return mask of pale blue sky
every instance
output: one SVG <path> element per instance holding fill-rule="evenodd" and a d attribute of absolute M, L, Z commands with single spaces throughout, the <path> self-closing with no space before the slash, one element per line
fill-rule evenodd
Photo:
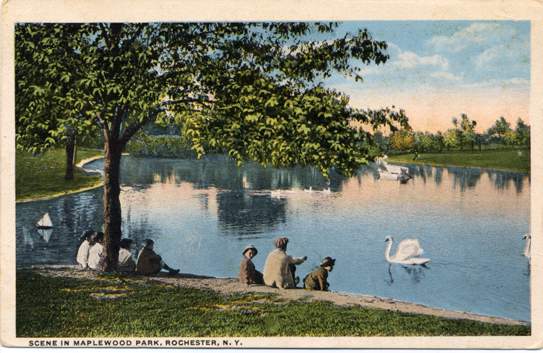
<path fill-rule="evenodd" d="M 343 22 L 335 35 L 340 37 L 347 31 L 355 32 L 359 28 L 367 28 L 376 40 L 385 40 L 389 45 L 390 60 L 384 65 L 367 66 L 363 69 L 364 83 L 356 83 L 338 75 L 334 76 L 326 83 L 350 94 L 354 106 L 378 107 L 393 104 L 405 109 L 417 128 L 431 130 L 444 129 L 452 117 L 464 112 L 481 122 L 480 128 L 485 128 L 500 115 L 504 115 L 508 120 L 513 121 L 519 116 L 527 120 L 530 72 L 530 23 L 526 21 L 366 21 L 362 22 Z"/>

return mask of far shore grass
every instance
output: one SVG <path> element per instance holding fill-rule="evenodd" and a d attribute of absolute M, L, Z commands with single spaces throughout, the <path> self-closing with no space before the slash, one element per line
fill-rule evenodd
<path fill-rule="evenodd" d="M 413 160 L 414 153 L 396 155 L 392 155 L 388 157 L 389 162 L 424 164 L 446 167 L 449 166 L 474 167 L 486 168 L 507 171 L 530 173 L 530 150 L 525 148 L 523 149 L 493 150 L 472 151 L 470 150 L 435 153 L 420 153 L 417 160 Z"/>
<path fill-rule="evenodd" d="M 37 156 L 33 156 L 29 152 L 17 150 L 16 155 L 16 200 L 37 199 L 60 194 L 73 192 L 78 190 L 95 186 L 101 183 L 101 178 L 98 176 L 88 176 L 76 168 L 74 171 L 74 180 L 64 180 L 65 168 L 65 153 L 63 149 L 53 149 Z M 94 149 L 78 148 L 77 153 L 77 162 L 90 157 L 102 155 L 103 153 L 99 150 Z"/>
<path fill-rule="evenodd" d="M 467 320 L 458 320 L 355 306 L 339 306 L 328 302 L 286 301 L 269 294 L 253 293 L 239 293 L 226 296 L 213 291 L 176 286 L 130 277 L 123 277 L 116 275 L 102 275 L 95 279 L 83 279 L 45 276 L 29 269 L 17 271 L 16 302 L 16 336 L 21 337 L 126 337 L 263 336 L 465 336 L 492 335 L 504 336 L 519 335 L 530 335 L 530 327 L 519 325 L 500 325 Z"/>

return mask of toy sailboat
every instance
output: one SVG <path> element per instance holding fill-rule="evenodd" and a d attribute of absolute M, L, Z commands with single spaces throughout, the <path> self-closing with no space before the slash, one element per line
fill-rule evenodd
<path fill-rule="evenodd" d="M 51 238 L 53 225 L 49 215 L 48 213 L 45 213 L 40 220 L 36 223 L 36 227 L 38 228 L 38 232 L 45 242 L 49 242 L 50 238 Z"/>
<path fill-rule="evenodd" d="M 53 228 L 53 225 L 49 215 L 49 213 L 45 213 L 39 221 L 37 222 L 36 227 L 39 229 L 49 229 Z"/>

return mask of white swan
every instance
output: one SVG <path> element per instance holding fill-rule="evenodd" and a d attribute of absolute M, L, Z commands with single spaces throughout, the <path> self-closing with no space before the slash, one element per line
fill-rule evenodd
<path fill-rule="evenodd" d="M 310 185 L 309 189 L 304 189 L 304 192 L 312 192 L 313 191 L 311 186 Z"/>
<path fill-rule="evenodd" d="M 398 245 L 397 250 L 395 254 L 391 256 L 390 253 L 392 246 L 393 241 L 393 237 L 388 236 L 384 239 L 387 244 L 385 252 L 385 258 L 387 262 L 391 263 L 395 263 L 407 265 L 423 265 L 429 263 L 431 259 L 418 257 L 423 254 L 423 250 L 420 246 L 418 239 L 405 239 L 401 241 Z"/>
<path fill-rule="evenodd" d="M 523 253 L 524 256 L 530 259 L 531 257 L 531 234 L 529 233 L 527 233 L 523 235 L 523 239 L 525 240 L 525 245 Z"/>
<path fill-rule="evenodd" d="M 381 178 L 388 179 L 397 180 L 401 182 L 407 182 L 411 177 L 409 173 L 409 168 L 405 167 L 393 165 L 389 165 L 387 161 L 388 157 L 385 155 L 381 158 L 376 158 L 376 162 L 379 168 L 379 173 Z"/>

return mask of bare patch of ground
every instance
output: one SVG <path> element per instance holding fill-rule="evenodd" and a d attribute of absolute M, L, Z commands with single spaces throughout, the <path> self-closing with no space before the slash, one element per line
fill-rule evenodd
<path fill-rule="evenodd" d="M 400 301 L 398 300 L 367 295 L 362 295 L 333 292 L 311 291 L 300 289 L 291 289 L 285 290 L 263 286 L 253 285 L 249 286 L 241 284 L 236 278 L 218 278 L 188 274 L 169 275 L 165 272 L 158 275 L 149 277 L 136 275 L 123 277 L 124 280 L 149 281 L 170 285 L 215 291 L 227 295 L 238 293 L 251 293 L 274 294 L 277 301 L 303 300 L 308 301 L 327 301 L 342 306 L 359 306 L 417 314 L 430 315 L 452 319 L 464 319 L 495 324 L 518 325 L 528 325 L 526 322 L 509 319 L 429 307 L 424 305 Z M 78 278 L 87 279 L 99 279 L 102 275 L 96 272 L 85 270 L 79 270 L 72 266 L 36 266 L 32 269 L 45 276 Z M 96 299 L 105 296 L 108 300 L 123 296 L 127 293 L 98 293 Z"/>

